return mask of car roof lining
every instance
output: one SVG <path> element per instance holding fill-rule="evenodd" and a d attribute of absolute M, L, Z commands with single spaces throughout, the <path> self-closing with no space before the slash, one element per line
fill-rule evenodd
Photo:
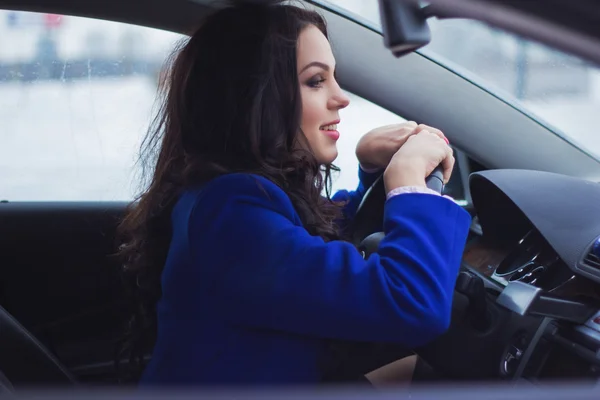
<path fill-rule="evenodd" d="M 405 118 L 435 126 L 443 130 L 455 146 L 489 168 L 515 168 L 545 170 L 600 181 L 600 162 L 584 152 L 530 116 L 501 98 L 419 53 L 414 53 L 397 59 L 385 48 L 380 34 L 332 11 L 318 8 L 328 21 L 332 44 L 338 63 L 338 78 L 342 87 Z M 48 12 L 124 22 L 187 34 L 218 4 L 213 0 L 127 0 L 90 0 L 73 2 L 68 0 L 0 0 L 0 8 L 39 12 Z M 480 140 L 485 134 L 486 140 Z"/>
<path fill-rule="evenodd" d="M 5 9 L 35 12 L 53 13 L 91 18 L 103 19 L 166 30 L 184 34 L 190 34 L 204 16 L 208 15 L 214 8 L 209 5 L 215 1 L 201 0 L 194 1 L 184 0 L 82 0 L 75 1 L 68 0 L 0 0 L 0 8 Z"/>

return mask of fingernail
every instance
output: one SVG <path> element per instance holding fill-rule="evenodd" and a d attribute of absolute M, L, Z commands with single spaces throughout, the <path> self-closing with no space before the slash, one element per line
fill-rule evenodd
<path fill-rule="evenodd" d="M 443 138 L 448 145 L 449 145 L 449 140 L 444 136 Z"/>

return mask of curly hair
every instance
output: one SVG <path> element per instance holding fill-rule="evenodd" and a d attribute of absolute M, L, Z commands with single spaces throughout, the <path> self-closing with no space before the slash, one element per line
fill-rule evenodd
<path fill-rule="evenodd" d="M 300 7 L 272 3 L 268 5 L 250 4 L 235 4 L 211 14 L 192 36 L 178 45 L 168 61 L 166 72 L 161 78 L 157 113 L 142 144 L 140 159 L 145 186 L 141 194 L 129 207 L 119 229 L 120 244 L 119 253 L 124 266 L 125 283 L 130 290 L 132 306 L 128 337 L 122 351 L 129 353 L 131 365 L 138 365 L 139 374 L 141 358 L 153 345 L 156 333 L 156 305 L 161 295 L 160 279 L 171 240 L 170 213 L 180 194 L 190 186 L 201 184 L 223 174 L 242 172 L 258 174 L 271 180 L 288 194 L 307 231 L 328 241 L 340 238 L 336 222 L 341 216 L 341 206 L 331 201 L 331 172 L 339 170 L 333 165 L 322 165 L 317 162 L 300 128 L 302 108 L 298 78 L 296 51 L 298 37 L 303 29 L 310 25 L 316 26 L 327 36 L 326 21 L 317 13 Z"/>

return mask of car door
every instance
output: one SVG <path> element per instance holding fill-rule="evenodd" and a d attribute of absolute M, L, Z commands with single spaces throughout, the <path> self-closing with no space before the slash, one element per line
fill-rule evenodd
<path fill-rule="evenodd" d="M 181 36 L 174 33 L 109 21 L 51 14 L 0 10 L 0 191 L 0 304 L 43 343 L 82 381 L 115 382 L 115 346 L 123 334 L 128 313 L 116 258 L 116 228 L 125 208 L 136 194 L 136 150 L 149 123 L 160 70 L 167 54 Z"/>

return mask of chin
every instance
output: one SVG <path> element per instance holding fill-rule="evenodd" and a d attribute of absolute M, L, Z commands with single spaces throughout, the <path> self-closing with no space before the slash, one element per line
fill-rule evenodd
<path fill-rule="evenodd" d="M 324 164 L 330 164 L 334 162 L 338 155 L 338 153 L 337 148 L 333 148 L 333 149 L 320 152 L 318 159 L 319 163 Z"/>

